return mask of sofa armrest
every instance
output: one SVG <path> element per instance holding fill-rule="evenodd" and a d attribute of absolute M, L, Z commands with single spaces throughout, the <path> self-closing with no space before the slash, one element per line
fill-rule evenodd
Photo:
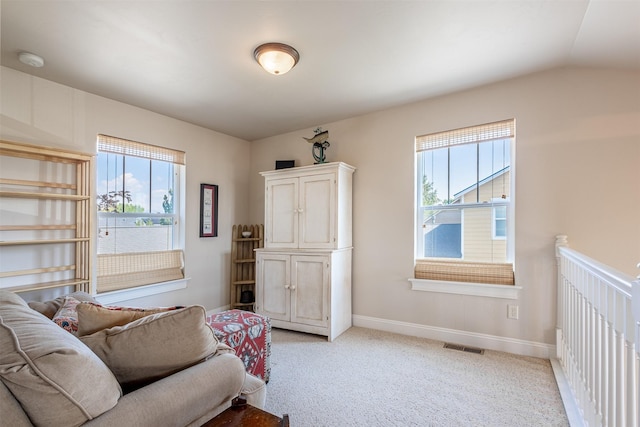
<path fill-rule="evenodd" d="M 15 398 L 9 389 L 5 386 L 4 382 L 0 381 L 0 412 L 3 426 L 22 427 L 31 427 L 32 423 L 22 408 L 20 404 Z"/>
<path fill-rule="evenodd" d="M 98 417 L 84 424 L 86 426 L 105 426 L 124 425 L 147 426 L 170 425 L 181 426 L 200 425 L 230 406 L 231 400 L 239 394 L 245 381 L 245 367 L 241 360 L 233 354 L 220 354 L 132 392 L 121 397 L 116 406 Z"/>
<path fill-rule="evenodd" d="M 262 410 L 265 406 L 266 400 L 266 386 L 265 382 L 258 378 L 252 375 L 247 373 L 244 384 L 241 391 L 241 395 L 246 399 L 247 403 Z"/>

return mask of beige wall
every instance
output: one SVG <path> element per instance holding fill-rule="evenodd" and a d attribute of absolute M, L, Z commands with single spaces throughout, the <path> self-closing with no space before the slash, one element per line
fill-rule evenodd
<path fill-rule="evenodd" d="M 554 235 L 567 233 L 572 247 L 628 273 L 636 275 L 635 265 L 640 259 L 640 123 L 640 73 L 582 69 L 559 69 L 329 124 L 317 123 L 330 131 L 328 161 L 343 161 L 358 167 L 354 177 L 354 224 L 353 315 L 461 331 L 549 344 L 554 344 L 555 308 L 555 280 Z M 139 305 L 202 304 L 210 310 L 228 304 L 230 233 L 232 223 L 263 222 L 263 179 L 257 172 L 273 169 L 275 159 L 295 159 L 297 165 L 313 164 L 310 145 L 301 138 L 313 135 L 311 128 L 250 143 L 180 121 L 1 67 L 0 138 L 95 153 L 95 135 L 100 132 L 187 151 L 187 185 L 186 252 L 187 274 L 192 278 L 188 289 L 130 302 Z M 513 117 L 517 120 L 516 164 L 516 283 L 524 288 L 515 304 L 520 305 L 520 320 L 506 319 L 507 300 L 412 291 L 407 281 L 413 270 L 414 136 L 498 120 Z M 220 184 L 220 237 L 198 239 L 199 183 Z"/>
<path fill-rule="evenodd" d="M 234 223 L 247 223 L 249 205 L 248 188 L 250 143 L 245 141 L 144 110 L 41 79 L 3 67 L 1 71 L 0 138 L 13 141 L 52 146 L 90 153 L 96 153 L 96 134 L 102 133 L 162 146 L 184 150 L 187 158 L 186 189 L 187 202 L 185 255 L 186 275 L 191 278 L 187 289 L 165 293 L 153 297 L 123 302 L 123 305 L 148 305 L 201 304 L 210 309 L 229 305 L 229 275 L 231 228 Z M 200 183 L 219 184 L 219 237 L 199 239 L 199 199 Z"/>
<path fill-rule="evenodd" d="M 353 311 L 355 316 L 368 316 L 393 322 L 423 325 L 547 344 L 555 343 L 555 277 L 554 236 L 567 233 L 572 247 L 629 274 L 637 274 L 635 266 L 640 260 L 640 110 L 640 73 L 585 69 L 557 69 L 333 123 L 317 123 L 330 132 L 328 161 L 342 161 L 354 165 L 354 196 Z M 515 180 L 516 188 L 516 283 L 523 288 L 517 301 L 490 298 L 411 291 L 407 279 L 412 276 L 414 237 L 414 136 L 515 117 L 517 124 Z M 251 222 L 262 221 L 264 205 L 263 182 L 257 172 L 273 169 L 275 159 L 296 159 L 296 165 L 312 164 L 311 146 L 301 138 L 314 135 L 311 128 L 252 142 L 251 152 Z M 507 303 L 519 305 L 520 320 L 507 319 Z"/>

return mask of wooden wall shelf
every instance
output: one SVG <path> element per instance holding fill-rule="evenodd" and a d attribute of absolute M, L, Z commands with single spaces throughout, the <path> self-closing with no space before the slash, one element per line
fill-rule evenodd
<path fill-rule="evenodd" d="M 26 240 L 4 241 L 0 241 L 0 246 L 5 246 L 28 245 L 53 244 L 67 243 L 86 242 L 90 240 L 87 236 L 86 238 L 80 238 L 58 239 L 36 240 Z"/>
<path fill-rule="evenodd" d="M 11 198 L 43 199 L 58 200 L 62 200 L 79 201 L 88 200 L 89 196 L 78 195 L 68 194 L 44 193 L 33 192 L 11 191 L 0 191 L 0 197 Z"/>
<path fill-rule="evenodd" d="M 2 206 L 0 230 L 0 257 L 20 259 L 18 267 L 8 261 L 0 272 L 0 288 L 16 292 L 23 292 L 66 287 L 90 293 L 93 246 L 93 206 L 91 193 L 94 171 L 94 157 L 88 154 L 1 140 L 0 145 L 0 161 L 5 162 L 0 173 L 0 195 Z M 22 159 L 20 169 L 10 167 L 11 158 Z M 34 201 L 28 205 L 17 199 Z M 66 244 L 62 247 L 50 246 L 57 244 Z"/>

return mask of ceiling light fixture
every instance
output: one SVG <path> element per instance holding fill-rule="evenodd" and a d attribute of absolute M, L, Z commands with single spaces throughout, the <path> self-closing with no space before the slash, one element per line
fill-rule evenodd
<path fill-rule="evenodd" d="M 280 43 L 266 43 L 257 47 L 254 52 L 254 57 L 259 64 L 268 72 L 275 75 L 281 75 L 286 73 L 296 65 L 299 59 L 299 54 L 296 49 L 288 45 Z"/>
<path fill-rule="evenodd" d="M 30 66 L 37 68 L 43 67 L 44 63 L 44 59 L 41 57 L 32 53 L 26 52 L 20 52 L 18 55 L 18 59 L 23 63 Z"/>

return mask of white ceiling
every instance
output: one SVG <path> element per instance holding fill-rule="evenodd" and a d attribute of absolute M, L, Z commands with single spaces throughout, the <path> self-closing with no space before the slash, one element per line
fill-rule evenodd
<path fill-rule="evenodd" d="M 640 70 L 640 0 L 540 0 L 342 1 L 197 1 L 1 0 L 1 65 L 213 129 L 249 141 L 309 127 L 558 66 L 573 65 Z M 299 65 L 285 75 L 273 76 L 262 70 L 253 59 L 253 50 L 260 44 L 275 41 L 293 45 L 301 54 Z M 33 52 L 45 58 L 45 67 L 36 70 L 17 61 L 19 51 Z"/>

